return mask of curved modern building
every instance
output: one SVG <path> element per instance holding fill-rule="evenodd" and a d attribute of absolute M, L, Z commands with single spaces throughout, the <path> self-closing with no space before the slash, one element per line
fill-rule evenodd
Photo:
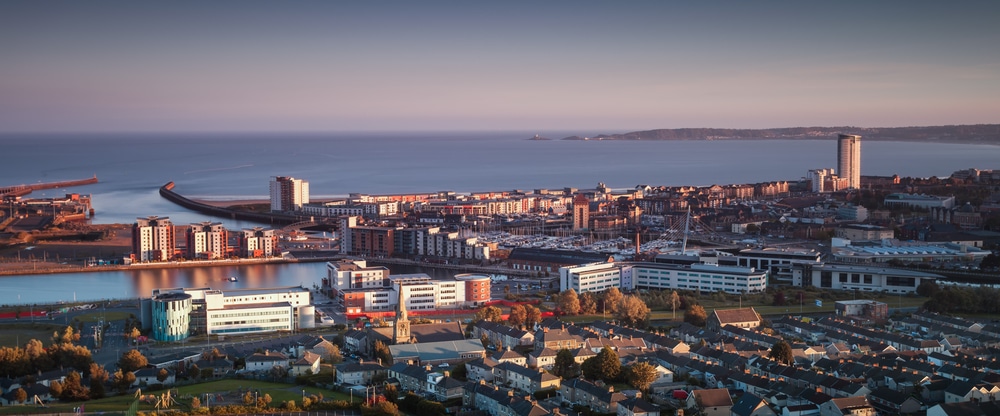
<path fill-rule="evenodd" d="M 459 274 L 454 276 L 455 280 L 461 282 L 465 282 L 465 306 L 470 307 L 477 307 L 483 305 L 491 300 L 491 280 L 489 275 L 479 274 Z"/>
<path fill-rule="evenodd" d="M 838 176 L 848 180 L 848 187 L 854 189 L 860 189 L 860 159 L 861 155 L 860 150 L 860 145 L 861 136 L 841 134 L 838 139 Z"/>
<path fill-rule="evenodd" d="M 189 334 L 190 317 L 192 310 L 192 295 L 184 293 L 171 292 L 156 295 L 151 300 L 151 315 L 152 319 L 151 326 L 153 338 L 160 341 L 179 341 L 185 339 Z"/>

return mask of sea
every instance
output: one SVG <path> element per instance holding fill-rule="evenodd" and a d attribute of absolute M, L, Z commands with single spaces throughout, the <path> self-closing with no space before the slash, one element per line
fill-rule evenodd
<path fill-rule="evenodd" d="M 46 198 L 72 193 L 91 194 L 96 215 L 93 223 L 133 223 L 137 217 L 169 217 L 176 225 L 216 220 L 234 231 L 259 224 L 211 217 L 176 206 L 158 195 L 158 188 L 172 180 L 176 192 L 190 198 L 212 200 L 268 199 L 271 176 L 289 176 L 309 181 L 311 200 L 342 198 L 352 193 L 385 194 L 448 191 L 458 192 L 578 188 L 592 188 L 601 182 L 614 189 L 634 188 L 639 185 L 661 186 L 731 184 L 800 180 L 811 169 L 836 168 L 836 139 L 790 140 L 619 141 L 526 140 L 536 134 L 556 139 L 583 133 L 550 131 L 487 132 L 283 133 L 89 134 L 0 134 L 0 186 L 83 179 L 97 175 L 98 184 L 33 192 L 29 197 Z M 111 286 L 123 287 L 122 296 L 148 296 L 148 288 L 210 284 L 228 275 L 176 270 L 159 273 L 138 272 L 0 277 L 0 304 L 43 302 L 120 296 Z M 862 141 L 862 174 L 883 176 L 946 177 L 958 169 L 1000 169 L 1000 146 L 926 142 L 916 143 Z M 274 278 L 253 280 L 262 285 L 312 285 L 295 271 L 310 268 L 254 266 Z M 307 272 L 320 279 L 321 268 Z M 46 294 L 54 287 L 60 288 L 60 294 Z"/>

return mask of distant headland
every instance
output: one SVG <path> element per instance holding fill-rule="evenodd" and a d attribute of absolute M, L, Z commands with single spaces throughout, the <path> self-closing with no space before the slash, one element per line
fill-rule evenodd
<path fill-rule="evenodd" d="M 701 128 L 660 129 L 614 134 L 602 134 L 584 137 L 573 135 L 560 140 L 641 140 L 658 141 L 681 140 L 766 140 L 770 139 L 793 140 L 830 139 L 841 133 L 861 135 L 867 141 L 934 142 L 1000 145 L 1000 124 L 980 124 L 978 125 L 962 125 L 907 127 L 855 127 L 851 126 L 831 127 L 800 127 L 765 129 L 735 129 Z M 536 135 L 527 140 L 551 140 Z"/>

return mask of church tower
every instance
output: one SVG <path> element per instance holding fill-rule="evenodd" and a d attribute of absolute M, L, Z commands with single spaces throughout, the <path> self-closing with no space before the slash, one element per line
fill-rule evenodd
<path fill-rule="evenodd" d="M 402 344 L 410 342 L 410 324 L 408 317 L 403 290 L 403 285 L 399 284 L 399 297 L 397 306 L 393 340 L 395 344 Z"/>

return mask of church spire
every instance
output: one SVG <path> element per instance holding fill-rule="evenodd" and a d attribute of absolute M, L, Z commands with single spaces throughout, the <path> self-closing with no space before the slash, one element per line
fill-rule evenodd
<path fill-rule="evenodd" d="M 393 343 L 398 344 L 409 343 L 411 338 L 407 311 L 405 301 L 403 286 L 401 283 L 399 286 L 398 302 L 396 311 L 396 315 L 394 335 Z"/>

